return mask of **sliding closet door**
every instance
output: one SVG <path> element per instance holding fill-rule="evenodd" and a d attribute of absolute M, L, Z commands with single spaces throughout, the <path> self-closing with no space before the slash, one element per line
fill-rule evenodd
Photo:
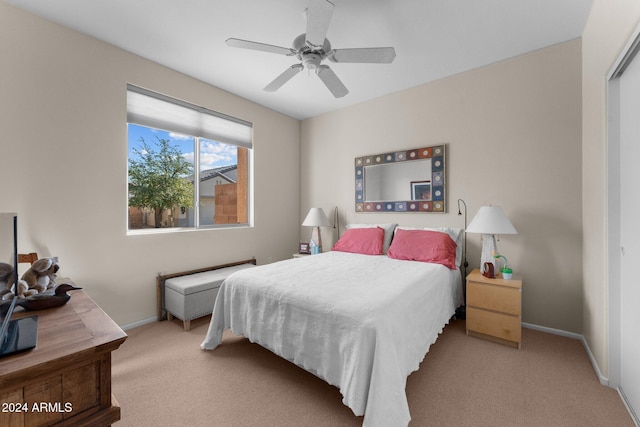
<path fill-rule="evenodd" d="M 640 54 L 628 66 L 619 80 L 620 112 L 620 241 L 621 268 L 620 273 L 620 380 L 621 390 L 636 416 L 640 415 L 640 310 L 638 306 L 640 299 L 640 271 L 638 267 L 640 260 Z"/>

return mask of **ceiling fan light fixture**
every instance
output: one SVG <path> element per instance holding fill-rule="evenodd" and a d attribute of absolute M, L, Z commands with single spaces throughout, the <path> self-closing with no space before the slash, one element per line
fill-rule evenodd
<path fill-rule="evenodd" d="M 322 58 L 320 55 L 312 53 L 308 53 L 308 54 L 303 55 L 302 60 L 303 64 L 307 69 L 312 70 L 316 70 L 320 65 Z"/>

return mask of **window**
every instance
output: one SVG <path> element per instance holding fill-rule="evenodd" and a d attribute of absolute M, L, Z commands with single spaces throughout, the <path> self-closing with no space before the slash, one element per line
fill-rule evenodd
<path fill-rule="evenodd" d="M 127 91 L 128 150 L 128 208 L 129 230 L 164 228 L 209 228 L 224 225 L 246 225 L 250 223 L 249 212 L 249 173 L 252 144 L 252 127 L 250 123 L 134 86 L 128 84 Z"/>

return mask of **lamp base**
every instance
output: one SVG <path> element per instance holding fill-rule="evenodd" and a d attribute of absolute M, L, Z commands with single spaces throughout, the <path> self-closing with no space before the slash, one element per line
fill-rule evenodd
<path fill-rule="evenodd" d="M 312 232 L 311 240 L 318 248 L 319 252 L 322 252 L 322 248 L 321 233 L 320 227 L 313 227 Z"/>
<path fill-rule="evenodd" d="M 494 271 L 497 271 L 495 263 L 494 255 L 498 254 L 496 242 L 495 235 L 485 234 L 483 237 L 483 243 L 480 264 L 480 271 L 484 271 L 483 269 L 485 263 L 491 263 L 494 267 Z"/>

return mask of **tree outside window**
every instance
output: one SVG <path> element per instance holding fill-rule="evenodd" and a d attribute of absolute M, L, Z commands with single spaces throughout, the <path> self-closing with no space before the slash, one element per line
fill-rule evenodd
<path fill-rule="evenodd" d="M 132 124 L 129 124 L 129 167 L 128 174 L 129 196 L 128 206 L 129 230 L 161 228 L 210 227 L 233 224 L 248 224 L 248 163 L 249 149 Z M 199 170 L 199 178 L 194 170 Z"/>
<path fill-rule="evenodd" d="M 145 209 L 153 210 L 154 216 L 153 227 L 158 228 L 165 226 L 174 227 L 172 215 L 168 215 L 168 220 L 163 221 L 163 216 L 166 211 L 177 207 L 181 209 L 181 215 L 188 208 L 192 207 L 194 202 L 194 188 L 189 179 L 193 173 L 193 163 L 188 162 L 183 156 L 177 145 L 171 145 L 171 140 L 157 137 L 153 147 L 141 137 L 138 147 L 131 148 L 132 157 L 129 158 L 129 207 L 140 209 L 143 213 Z"/>

